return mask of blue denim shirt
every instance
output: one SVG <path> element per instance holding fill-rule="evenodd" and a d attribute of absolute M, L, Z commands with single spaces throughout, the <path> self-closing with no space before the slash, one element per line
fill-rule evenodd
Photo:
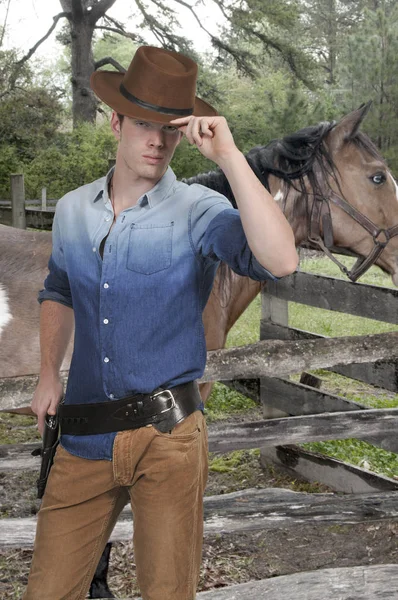
<path fill-rule="evenodd" d="M 119 399 L 133 393 L 148 393 L 160 386 L 174 386 L 202 377 L 206 361 L 206 350 L 202 313 L 208 299 L 219 262 L 224 261 L 237 273 L 257 280 L 276 279 L 260 265 L 250 250 L 242 226 L 239 214 L 225 197 L 201 185 L 187 185 L 178 181 L 169 167 L 162 179 L 133 206 L 120 213 L 112 229 L 113 211 L 107 190 L 112 169 L 107 176 L 66 194 L 57 204 L 53 227 L 53 245 L 45 287 L 39 294 L 39 301 L 52 300 L 73 308 L 75 319 L 75 340 L 65 398 L 65 404 L 102 402 Z M 61 443 L 67 451 L 84 458 L 111 460 L 115 433 L 84 436 L 61 435 Z M 108 234 L 102 257 L 99 252 L 101 242 Z"/>

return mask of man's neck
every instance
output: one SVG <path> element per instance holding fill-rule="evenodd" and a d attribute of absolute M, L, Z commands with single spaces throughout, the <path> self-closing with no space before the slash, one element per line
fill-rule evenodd
<path fill-rule="evenodd" d="M 116 217 L 124 210 L 136 205 L 140 197 L 153 188 L 160 179 L 156 181 L 149 179 L 133 177 L 130 172 L 126 172 L 116 164 L 111 181 L 111 196 Z"/>

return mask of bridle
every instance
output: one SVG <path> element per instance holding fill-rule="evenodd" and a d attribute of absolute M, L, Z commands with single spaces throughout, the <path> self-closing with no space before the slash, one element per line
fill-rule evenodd
<path fill-rule="evenodd" d="M 394 237 L 398 235 L 398 224 L 388 229 L 380 228 L 376 225 L 366 216 L 334 192 L 330 191 L 327 195 L 323 196 L 315 195 L 308 224 L 308 241 L 320 247 L 325 254 L 331 259 L 350 280 L 354 282 L 370 268 L 376 261 L 382 253 L 390 240 Z M 366 258 L 358 257 L 356 262 L 350 271 L 332 254 L 332 250 L 339 252 L 341 249 L 333 246 L 333 230 L 330 206 L 330 201 L 341 209 L 350 216 L 369 233 L 373 236 L 374 247 Z M 321 232 L 321 228 L 323 232 L 323 238 Z"/>
<path fill-rule="evenodd" d="M 391 239 L 398 235 L 398 224 L 388 229 L 381 228 L 374 224 L 371 220 L 340 196 L 336 194 L 333 190 L 329 189 L 322 194 L 308 194 L 313 200 L 311 213 L 308 219 L 307 241 L 312 245 L 318 246 L 340 269 L 352 282 L 356 282 L 378 259 Z M 330 202 L 335 204 L 372 235 L 374 246 L 369 255 L 365 258 L 346 248 L 333 246 L 333 229 L 330 206 Z M 247 161 L 254 172 L 266 189 L 271 193 L 268 180 L 268 174 L 257 166 L 252 159 L 246 156 Z M 358 257 L 351 271 L 333 255 L 333 252 Z M 321 229 L 323 233 L 322 238 Z"/>

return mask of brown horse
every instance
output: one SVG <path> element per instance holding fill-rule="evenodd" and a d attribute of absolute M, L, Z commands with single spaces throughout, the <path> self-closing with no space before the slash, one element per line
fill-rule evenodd
<path fill-rule="evenodd" d="M 358 266 L 348 275 L 354 280 L 374 262 L 392 276 L 394 284 L 398 285 L 398 229 L 398 222 L 398 193 L 394 179 L 374 145 L 359 129 L 369 107 L 365 106 L 345 116 L 339 123 L 322 123 L 273 142 L 267 146 L 255 148 L 246 156 L 250 166 L 280 204 L 293 229 L 297 245 L 305 243 L 321 247 L 332 257 L 329 250 L 348 251 L 359 258 Z M 46 275 L 46 267 L 51 248 L 51 234 L 27 232 L 0 226 L 0 378 L 38 373 L 40 363 L 38 331 L 39 311 L 36 296 Z M 224 347 L 229 330 L 260 290 L 262 285 L 234 273 L 223 264 L 203 315 L 208 350 Z M 198 182 L 223 193 L 234 202 L 228 183 L 220 171 L 192 177 L 187 183 Z M 200 390 L 205 401 L 211 391 L 211 384 L 206 384 Z M 62 368 L 68 368 L 70 357 L 70 348 Z"/>

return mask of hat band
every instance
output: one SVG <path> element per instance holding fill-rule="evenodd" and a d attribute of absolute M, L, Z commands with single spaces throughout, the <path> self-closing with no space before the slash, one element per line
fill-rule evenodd
<path fill-rule="evenodd" d="M 165 114 L 184 116 L 190 116 L 193 112 L 194 108 L 183 109 L 179 109 L 164 107 L 152 104 L 141 100 L 137 98 L 128 91 L 122 83 L 121 83 L 119 88 L 121 93 L 125 98 L 141 107 L 142 108 Z"/>

